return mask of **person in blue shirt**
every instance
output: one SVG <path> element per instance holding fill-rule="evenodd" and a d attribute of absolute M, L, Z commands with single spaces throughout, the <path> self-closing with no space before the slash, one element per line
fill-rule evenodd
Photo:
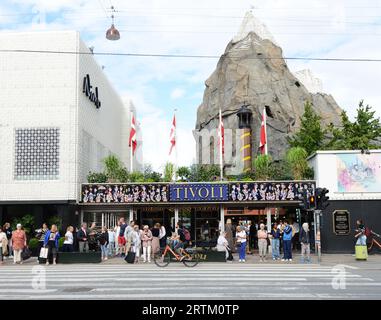
<path fill-rule="evenodd" d="M 272 237 L 271 241 L 272 251 L 272 256 L 273 260 L 280 260 L 280 254 L 279 250 L 280 246 L 280 231 L 276 222 L 275 222 L 271 231 L 271 235 Z"/>
<path fill-rule="evenodd" d="M 44 241 L 44 245 L 45 249 L 47 246 L 48 250 L 48 257 L 46 261 L 46 265 L 49 265 L 49 257 L 52 256 L 54 266 L 56 264 L 57 252 L 58 252 L 60 235 L 58 231 L 57 226 L 53 224 L 50 230 L 46 233 Z"/>
<path fill-rule="evenodd" d="M 288 221 L 284 221 L 283 238 L 284 251 L 284 255 L 282 261 L 292 261 L 291 240 L 292 242 L 292 228 L 288 223 Z"/>

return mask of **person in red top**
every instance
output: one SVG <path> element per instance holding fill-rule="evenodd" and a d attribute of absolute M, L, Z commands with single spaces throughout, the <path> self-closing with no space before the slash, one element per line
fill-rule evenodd
<path fill-rule="evenodd" d="M 14 255 L 14 264 L 18 263 L 23 264 L 21 254 L 27 244 L 26 243 L 26 235 L 24 230 L 22 230 L 22 226 L 21 224 L 17 224 L 17 228 L 12 234 L 12 240 Z"/>

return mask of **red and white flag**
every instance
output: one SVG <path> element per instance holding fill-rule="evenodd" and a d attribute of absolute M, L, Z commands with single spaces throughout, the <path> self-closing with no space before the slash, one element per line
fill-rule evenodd
<path fill-rule="evenodd" d="M 260 131 L 260 144 L 259 146 L 261 153 L 267 155 L 267 143 L 266 118 L 266 108 L 264 108 L 262 116 L 262 119 Z"/>
<path fill-rule="evenodd" d="M 135 120 L 133 113 L 132 115 L 131 122 L 131 126 L 129 138 L 129 147 L 132 147 L 132 155 L 134 155 L 137 145 L 136 135 Z"/>
<path fill-rule="evenodd" d="M 170 144 L 171 144 L 170 148 L 169 155 L 171 155 L 172 150 L 175 146 L 176 148 L 176 119 L 174 114 L 173 119 L 170 134 Z"/>

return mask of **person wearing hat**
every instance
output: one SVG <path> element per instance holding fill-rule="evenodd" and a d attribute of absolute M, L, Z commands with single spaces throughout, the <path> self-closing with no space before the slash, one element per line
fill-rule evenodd
<path fill-rule="evenodd" d="M 12 234 L 12 240 L 14 255 L 14 264 L 18 263 L 23 264 L 21 254 L 24 249 L 27 245 L 26 241 L 26 235 L 24 230 L 22 230 L 22 226 L 21 224 L 17 224 L 16 229 Z"/>
<path fill-rule="evenodd" d="M 145 225 L 141 234 L 141 237 L 143 249 L 143 261 L 146 262 L 150 263 L 151 259 L 151 254 L 152 242 L 153 238 L 152 233 L 149 229 L 149 225 Z"/>

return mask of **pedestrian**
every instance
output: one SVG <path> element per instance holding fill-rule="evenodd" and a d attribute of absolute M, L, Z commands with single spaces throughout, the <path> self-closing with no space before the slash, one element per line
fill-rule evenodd
<path fill-rule="evenodd" d="M 149 264 L 151 261 L 152 240 L 153 238 L 152 233 L 149 229 L 149 226 L 147 225 L 146 224 L 143 228 L 143 233 L 142 231 L 141 236 L 143 251 L 143 262 L 147 262 L 148 261 Z"/>
<path fill-rule="evenodd" d="M 292 234 L 292 227 L 287 223 L 289 222 L 285 220 L 284 222 L 283 235 L 284 255 L 282 261 L 292 261 L 292 252 L 291 248 Z"/>
<path fill-rule="evenodd" d="M 356 231 L 355 238 L 357 239 L 356 241 L 356 245 L 366 245 L 366 242 L 367 238 L 365 234 L 365 230 L 366 230 L 363 220 L 360 219 L 356 221 L 356 228 L 355 233 Z"/>
<path fill-rule="evenodd" d="M 295 221 L 295 222 L 292 223 L 293 235 L 292 242 L 293 246 L 293 250 L 299 250 L 299 238 L 300 228 L 299 223 Z"/>
<path fill-rule="evenodd" d="M 108 250 L 109 248 L 108 252 L 110 257 L 114 255 L 115 253 L 115 233 L 113 229 L 111 228 L 109 229 L 108 230 L 109 243 Z"/>
<path fill-rule="evenodd" d="M 74 229 L 72 226 L 68 226 L 65 234 L 65 238 L 62 249 L 62 252 L 73 252 L 74 250 L 74 238 L 73 233 Z"/>
<path fill-rule="evenodd" d="M 119 250 L 118 250 L 121 255 L 121 257 L 124 257 L 126 248 L 126 244 L 125 231 L 127 227 L 127 225 L 124 218 L 122 216 L 119 220 L 119 224 L 120 228 L 119 227 L 118 242 Z"/>
<path fill-rule="evenodd" d="M 129 224 L 126 228 L 124 233 L 124 237 L 126 240 L 125 254 L 128 255 L 126 254 L 130 251 L 131 245 L 131 234 L 134 229 L 133 228 L 135 223 L 132 219 Z"/>
<path fill-rule="evenodd" d="M 280 244 L 280 231 L 276 222 L 275 222 L 271 231 L 271 235 L 272 237 L 271 241 L 272 251 L 272 257 L 274 261 L 280 259 L 280 250 L 279 252 Z"/>
<path fill-rule="evenodd" d="M 8 241 L 6 233 L 4 232 L 2 227 L 0 225 L 0 262 L 2 265 L 4 258 L 3 258 L 7 253 L 7 249 L 8 251 L 7 245 L 8 247 Z"/>
<path fill-rule="evenodd" d="M 93 221 L 89 230 L 88 239 L 89 252 L 90 251 L 96 251 L 97 249 L 97 236 L 96 223 L 94 222 Z"/>
<path fill-rule="evenodd" d="M 49 265 L 49 258 L 51 255 L 54 266 L 56 264 L 57 254 L 59 246 L 59 241 L 60 235 L 58 231 L 57 227 L 54 223 L 49 231 L 48 230 L 45 236 L 44 245 L 45 249 L 47 246 L 48 250 L 48 256 L 46 261 L 46 265 Z"/>
<path fill-rule="evenodd" d="M 245 230 L 242 229 L 241 226 L 237 226 L 236 237 L 236 244 L 238 248 L 239 254 L 239 262 L 245 262 L 246 248 L 246 234 Z"/>
<path fill-rule="evenodd" d="M 310 235 L 309 226 L 307 222 L 305 222 L 304 224 L 303 222 L 302 228 L 299 235 L 299 240 L 301 244 L 301 263 L 304 263 L 305 261 L 308 263 L 312 262 L 311 261 L 310 254 Z"/>
<path fill-rule="evenodd" d="M 160 223 L 156 223 L 152 229 L 152 254 L 154 255 L 160 251 L 160 230 L 161 228 Z"/>
<path fill-rule="evenodd" d="M 84 253 L 82 252 L 87 252 L 89 251 L 88 238 L 89 231 L 87 228 L 87 223 L 83 223 L 81 224 L 81 228 L 77 233 L 77 238 L 79 245 L 79 252 Z"/>
<path fill-rule="evenodd" d="M 119 241 L 120 225 L 120 221 L 118 221 L 116 226 L 114 227 L 115 237 L 115 256 L 119 256 L 121 254 L 119 245 Z"/>
<path fill-rule="evenodd" d="M 267 246 L 268 244 L 267 239 L 268 237 L 266 229 L 265 231 L 265 226 L 262 222 L 260 225 L 260 229 L 259 229 L 257 234 L 258 238 L 258 244 L 259 252 L 260 262 L 265 262 L 266 260 Z"/>
<path fill-rule="evenodd" d="M 234 227 L 233 227 L 231 219 L 227 219 L 225 227 L 226 237 L 226 238 L 228 242 L 229 247 L 231 248 L 232 252 L 235 252 L 234 241 Z"/>
<path fill-rule="evenodd" d="M 6 222 L 3 227 L 3 230 L 6 234 L 8 242 L 8 247 L 7 249 L 8 257 L 11 258 L 13 257 L 12 237 L 13 230 L 12 229 L 10 223 Z"/>
<path fill-rule="evenodd" d="M 159 239 L 160 243 L 160 247 L 163 248 L 166 246 L 167 242 L 167 238 L 166 233 L 167 233 L 166 229 L 164 225 L 161 225 L 160 230 Z"/>
<path fill-rule="evenodd" d="M 109 236 L 108 231 L 106 227 L 104 226 L 103 225 L 101 232 L 98 237 L 99 245 L 100 243 L 101 253 L 101 260 L 104 261 L 108 260 L 108 254 Z"/>
<path fill-rule="evenodd" d="M 23 263 L 21 255 L 22 251 L 26 248 L 27 245 L 26 240 L 27 242 L 26 234 L 24 230 L 22 230 L 22 225 L 17 223 L 16 230 L 12 232 L 12 245 L 14 253 L 14 264 L 18 263 L 21 264 Z"/>
<path fill-rule="evenodd" d="M 139 229 L 139 225 L 135 224 L 134 226 L 134 230 L 132 234 L 132 247 L 131 249 L 134 253 L 135 251 L 135 260 L 136 264 L 139 260 L 141 251 L 141 242 L 142 244 L 141 237 L 141 230 Z"/>
<path fill-rule="evenodd" d="M 38 244 L 38 251 L 39 253 L 44 244 L 45 236 L 48 230 L 49 230 L 47 224 L 45 223 L 43 223 L 41 228 L 36 230 L 35 229 L 36 234 L 36 238 L 38 238 L 39 239 Z"/>
<path fill-rule="evenodd" d="M 231 249 L 229 247 L 228 242 L 226 238 L 226 232 L 221 232 L 218 238 L 217 243 L 217 251 L 221 252 L 225 252 L 225 259 L 228 261 L 232 261 L 233 259 L 233 257 L 231 253 Z"/>

